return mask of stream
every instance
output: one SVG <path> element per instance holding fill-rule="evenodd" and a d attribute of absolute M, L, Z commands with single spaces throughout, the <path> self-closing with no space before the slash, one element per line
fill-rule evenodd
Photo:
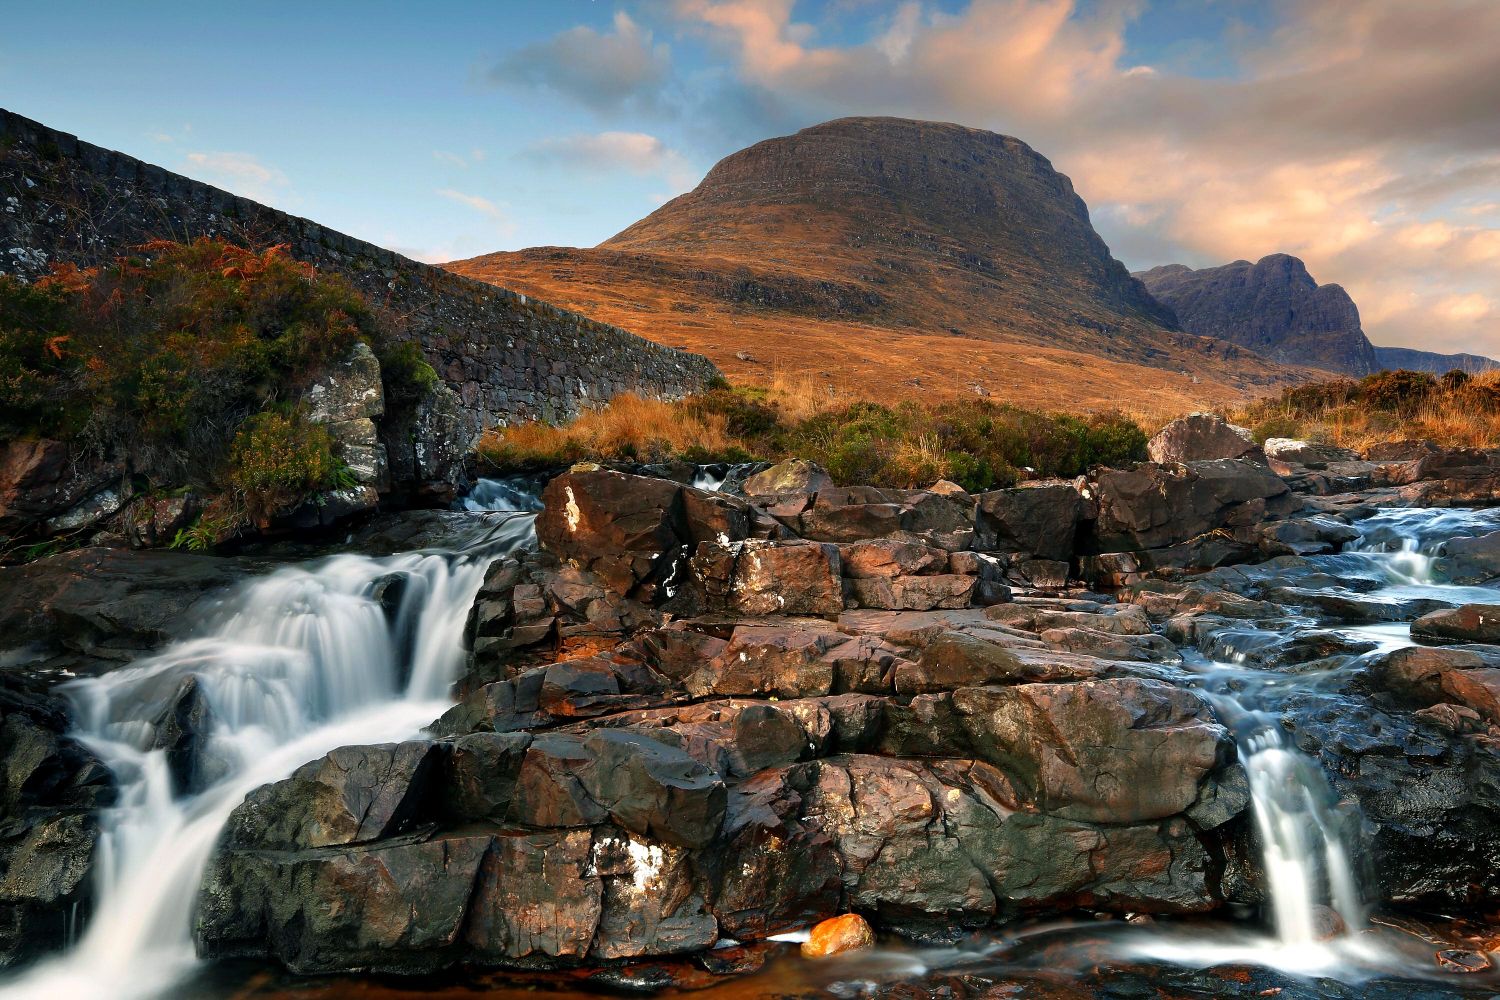
<path fill-rule="evenodd" d="M 112 674 L 69 682 L 65 692 L 76 708 L 76 733 L 119 778 L 121 800 L 105 814 L 96 906 L 82 933 L 67 950 L 0 985 L 3 998 L 222 996 L 193 952 L 192 921 L 200 878 L 229 814 L 248 792 L 341 745 L 388 742 L 413 737 L 451 704 L 451 689 L 464 668 L 463 627 L 491 561 L 533 541 L 534 499 L 507 484 L 486 481 L 463 502 L 474 519 L 473 531 L 453 548 L 375 557 L 347 554 L 285 567 L 240 587 L 191 639 Z M 1358 811 L 1339 801 L 1319 765 L 1292 745 L 1280 723 L 1276 707 L 1287 692 L 1337 682 L 1336 671 L 1287 672 L 1251 666 L 1235 644 L 1261 641 L 1250 630 L 1207 655 L 1188 650 L 1186 667 L 1234 733 L 1248 780 L 1269 900 L 1261 927 L 1222 921 L 1210 932 L 1163 924 L 1111 934 L 1109 948 L 1117 957 L 1198 967 L 1237 962 L 1351 981 L 1387 974 L 1418 974 L 1367 936 L 1367 901 L 1361 891 Z M 1448 586 L 1434 572 L 1434 556 L 1445 539 L 1500 529 L 1500 513 L 1447 510 L 1386 511 L 1357 524 L 1362 536 L 1339 554 L 1310 560 L 1335 578 L 1364 580 L 1362 599 L 1420 608 L 1481 600 L 1500 603 L 1500 589 Z M 215 724 L 191 791 L 183 795 L 166 753 L 151 747 L 153 717 L 191 686 Z M 912 977 L 945 965 L 1000 962 L 1022 936 L 981 949 L 898 949 L 871 956 L 864 967 Z M 1411 642 L 1406 621 L 1334 627 L 1309 620 L 1296 627 L 1376 641 L 1383 650 Z"/>

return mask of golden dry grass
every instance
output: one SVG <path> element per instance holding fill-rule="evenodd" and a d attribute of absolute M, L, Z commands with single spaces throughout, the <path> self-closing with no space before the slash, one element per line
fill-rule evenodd
<path fill-rule="evenodd" d="M 498 466 L 539 464 L 562 465 L 588 458 L 655 462 L 686 454 L 724 454 L 743 449 L 743 443 L 730 434 L 723 414 L 695 412 L 676 404 L 625 394 L 615 397 L 609 405 L 586 412 L 567 424 L 555 426 L 537 421 L 487 431 L 479 446 L 481 454 Z"/>
<path fill-rule="evenodd" d="M 1500 448 L 1500 370 L 1465 378 L 1444 377 L 1433 379 L 1424 392 L 1417 380 L 1408 389 L 1392 391 L 1390 373 L 1374 376 L 1357 383 L 1345 380 L 1298 387 L 1272 398 L 1224 411 L 1226 418 L 1251 428 L 1257 438 L 1294 437 L 1332 444 L 1363 452 L 1375 445 L 1393 441 L 1427 439 L 1445 447 Z"/>

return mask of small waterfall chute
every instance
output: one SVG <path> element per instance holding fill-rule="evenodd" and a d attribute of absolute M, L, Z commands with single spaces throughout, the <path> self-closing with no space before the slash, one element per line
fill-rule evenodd
<path fill-rule="evenodd" d="M 450 706 L 449 692 L 464 666 L 463 630 L 471 606 L 492 560 L 534 540 L 535 498 L 506 483 L 483 481 L 464 506 L 485 513 L 464 545 L 453 551 L 410 552 L 381 558 L 340 554 L 309 565 L 285 567 L 239 587 L 202 634 L 119 671 L 73 682 L 64 689 L 77 708 L 74 735 L 96 752 L 118 777 L 120 801 L 102 814 L 94 912 L 71 948 L 0 987 L 0 997 L 51 1000 L 66 996 L 151 997 L 169 988 L 196 966 L 191 924 L 199 883 L 225 821 L 247 793 L 342 745 L 396 741 L 412 737 Z M 201 790 L 180 795 L 166 753 L 153 744 L 156 715 L 187 678 L 194 678 L 208 709 L 207 753 L 217 764 L 216 778 Z"/>

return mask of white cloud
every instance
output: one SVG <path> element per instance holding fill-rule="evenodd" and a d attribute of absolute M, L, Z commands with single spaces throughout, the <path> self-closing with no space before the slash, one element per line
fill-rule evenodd
<path fill-rule="evenodd" d="M 607 131 L 598 133 L 583 133 L 542 139 L 531 145 L 524 153 L 529 158 L 595 172 L 623 171 L 638 175 L 660 175 L 673 188 L 680 191 L 691 187 L 699 176 L 682 154 L 668 146 L 656 136 L 640 132 Z"/>
<path fill-rule="evenodd" d="M 285 174 L 279 169 L 263 162 L 253 155 L 245 152 L 190 152 L 185 156 L 189 174 L 253 200 L 266 202 L 286 194 L 289 182 Z"/>
<path fill-rule="evenodd" d="M 493 201 L 482 196 L 463 192 L 445 187 L 434 192 L 439 196 L 465 206 L 478 215 L 486 219 L 493 225 L 495 232 L 502 236 L 512 235 L 517 230 L 517 225 L 510 217 L 505 208 Z"/>
<path fill-rule="evenodd" d="M 670 70 L 670 53 L 667 45 L 654 42 L 653 35 L 622 11 L 615 14 L 612 32 L 600 32 L 589 26 L 575 26 L 547 40 L 515 50 L 501 58 L 489 72 L 490 80 L 502 84 L 528 86 L 559 93 L 600 111 L 617 111 L 629 105 L 652 106 Z"/>

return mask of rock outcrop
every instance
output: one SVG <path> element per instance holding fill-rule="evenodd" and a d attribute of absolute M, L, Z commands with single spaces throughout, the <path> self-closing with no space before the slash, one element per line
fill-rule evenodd
<path fill-rule="evenodd" d="M 1284 254 L 1271 254 L 1253 264 L 1242 260 L 1218 267 L 1194 270 L 1181 265 L 1166 265 L 1136 274 L 1153 295 L 1172 309 L 1185 330 L 1237 344 L 1273 360 L 1358 376 L 1370 374 L 1383 368 L 1361 327 L 1357 307 L 1342 287 L 1333 284 L 1319 285 L 1309 274 L 1301 259 Z"/>

